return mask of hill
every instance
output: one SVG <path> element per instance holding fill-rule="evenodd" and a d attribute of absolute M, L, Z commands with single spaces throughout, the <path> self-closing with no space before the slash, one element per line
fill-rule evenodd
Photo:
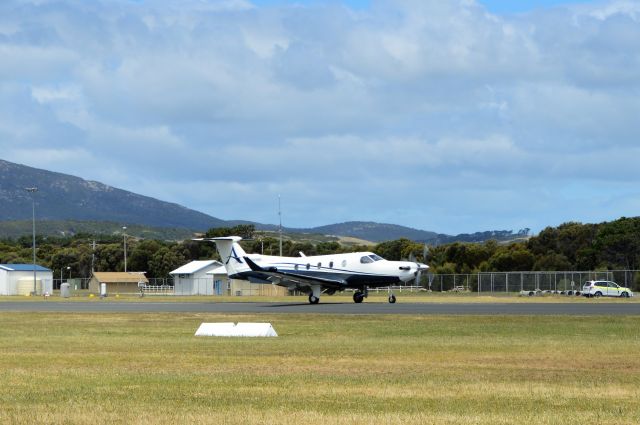
<path fill-rule="evenodd" d="M 25 187 L 37 187 L 36 200 L 36 220 L 43 223 L 38 226 L 42 234 L 55 235 L 86 233 L 110 234 L 119 231 L 122 225 L 126 225 L 141 237 L 165 239 L 187 238 L 194 231 L 203 231 L 217 227 L 231 227 L 238 224 L 254 224 L 258 230 L 276 231 L 278 226 L 239 220 L 222 220 L 177 204 L 163 201 L 74 176 L 35 168 L 0 160 L 0 237 L 16 237 L 30 233 L 29 223 L 32 212 L 31 195 L 25 191 Z M 490 239 L 501 241 L 512 240 L 519 236 L 510 231 L 493 231 L 453 236 L 392 224 L 358 221 L 353 221 L 305 229 L 285 228 L 284 232 L 301 235 L 308 234 L 341 237 L 348 237 L 366 241 L 379 242 L 403 238 L 435 245 L 457 241 L 470 242 L 480 242 Z"/>
<path fill-rule="evenodd" d="M 0 160 L 0 221 L 25 220 L 31 219 L 32 211 L 31 195 L 24 188 L 29 187 L 37 187 L 38 191 L 35 195 L 37 220 L 55 220 L 102 221 L 125 224 L 138 224 L 153 227 L 167 227 L 205 230 L 212 227 L 227 226 L 226 221 L 187 208 L 174 203 L 165 202 L 93 181 L 89 181 L 70 175 L 43 170 Z"/>
<path fill-rule="evenodd" d="M 38 236 L 52 236 L 61 237 L 72 236 L 80 234 L 101 235 L 122 235 L 122 224 L 118 223 L 98 221 L 50 220 L 36 221 L 36 231 Z M 132 224 L 128 224 L 126 231 L 127 235 L 138 238 L 171 241 L 179 241 L 188 239 L 194 236 L 194 232 L 184 228 L 154 227 Z M 21 220 L 17 221 L 8 221 L 0 222 L 0 238 L 16 239 L 23 236 L 31 235 L 32 231 L 32 224 L 31 220 Z"/>
<path fill-rule="evenodd" d="M 499 241 L 509 241 L 524 237 L 528 234 L 528 229 L 524 229 L 516 233 L 509 230 L 478 232 L 470 234 L 449 235 L 397 225 L 371 222 L 352 221 L 338 224 L 316 227 L 308 229 L 285 229 L 289 232 L 302 232 L 316 234 L 320 234 L 352 237 L 374 242 L 380 242 L 405 238 L 415 241 L 433 245 L 437 245 L 455 242 L 481 242 L 492 239 Z"/>
<path fill-rule="evenodd" d="M 377 242 L 402 238 L 414 240 L 423 240 L 432 239 L 438 236 L 438 233 L 415 229 L 398 225 L 371 222 L 354 221 L 322 226 L 306 229 L 286 229 L 291 232 L 318 233 L 328 235 L 352 237 L 369 241 Z"/>

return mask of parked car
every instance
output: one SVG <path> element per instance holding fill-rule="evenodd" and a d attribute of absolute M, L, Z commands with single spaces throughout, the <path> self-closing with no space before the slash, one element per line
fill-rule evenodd
<path fill-rule="evenodd" d="M 620 286 L 614 282 L 610 281 L 594 281 L 585 282 L 582 293 L 587 297 L 595 297 L 597 298 L 602 296 L 621 297 L 626 298 L 631 297 L 635 294 L 628 288 Z"/>

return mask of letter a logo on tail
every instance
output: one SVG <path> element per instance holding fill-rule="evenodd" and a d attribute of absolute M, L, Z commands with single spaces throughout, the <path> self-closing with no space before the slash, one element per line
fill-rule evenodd
<path fill-rule="evenodd" d="M 225 263 L 227 265 L 232 258 L 236 260 L 237 262 L 242 264 L 243 262 L 236 252 L 235 247 L 236 246 L 232 246 L 231 252 Z"/>

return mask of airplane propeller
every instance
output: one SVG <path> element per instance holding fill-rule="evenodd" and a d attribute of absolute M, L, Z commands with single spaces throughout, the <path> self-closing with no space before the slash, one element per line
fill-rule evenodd
<path fill-rule="evenodd" d="M 420 267 L 422 266 L 415 259 L 415 255 L 411 252 L 412 261 L 416 262 L 417 269 L 416 280 L 418 286 L 422 285 L 421 284 L 421 274 L 424 269 Z M 428 250 L 429 250 L 427 245 L 425 242 L 423 249 L 423 261 L 425 264 L 427 260 Z M 431 282 L 433 278 L 431 273 L 429 271 L 429 275 L 431 275 L 429 282 L 429 287 L 431 286 Z"/>

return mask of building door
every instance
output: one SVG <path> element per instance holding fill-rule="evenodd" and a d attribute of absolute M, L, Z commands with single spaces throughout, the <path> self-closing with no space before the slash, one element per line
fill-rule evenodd
<path fill-rule="evenodd" d="M 214 283 L 214 291 L 215 295 L 222 295 L 223 291 L 223 287 L 222 282 L 221 280 L 215 280 Z"/>

